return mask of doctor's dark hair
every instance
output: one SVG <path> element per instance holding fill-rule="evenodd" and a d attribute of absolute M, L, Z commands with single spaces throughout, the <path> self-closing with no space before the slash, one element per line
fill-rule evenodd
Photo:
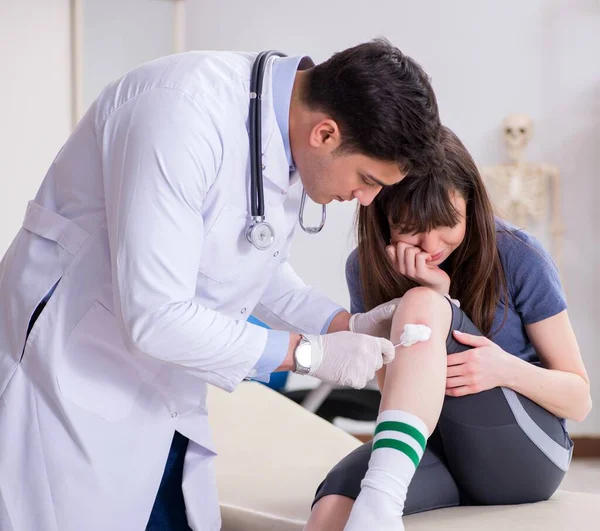
<path fill-rule="evenodd" d="M 406 233 L 426 233 L 438 227 L 455 226 L 461 218 L 452 201 L 452 194 L 458 193 L 466 202 L 466 230 L 463 242 L 446 260 L 446 270 L 451 279 L 450 295 L 461 302 L 461 307 L 479 329 L 486 335 L 490 335 L 498 303 L 509 300 L 505 275 L 497 248 L 495 219 L 492 205 L 477 166 L 463 144 L 450 129 L 442 127 L 440 140 L 445 154 L 445 165 L 427 175 L 407 177 L 395 185 L 383 189 L 369 206 L 360 206 L 358 212 L 358 231 L 359 267 L 363 299 L 368 309 L 403 295 L 418 284 L 395 270 L 386 253 L 386 246 L 390 244 L 392 227 Z M 508 314 L 504 303 L 504 320 Z"/>
<path fill-rule="evenodd" d="M 442 164 L 443 152 L 439 144 L 440 122 L 436 98 L 427 75 L 418 64 L 384 39 L 377 39 L 335 54 L 329 59 L 311 69 L 303 93 L 305 103 L 311 108 L 328 114 L 337 122 L 340 129 L 342 143 L 339 149 L 343 153 L 359 153 L 381 161 L 397 163 L 403 172 L 425 173 Z"/>

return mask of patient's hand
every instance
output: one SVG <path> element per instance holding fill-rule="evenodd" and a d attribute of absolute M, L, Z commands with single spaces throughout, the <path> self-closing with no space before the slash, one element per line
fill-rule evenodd
<path fill-rule="evenodd" d="M 413 280 L 422 286 L 430 288 L 443 295 L 448 295 L 450 287 L 450 276 L 445 272 L 436 265 L 429 265 L 428 261 L 432 256 L 419 248 L 403 242 L 386 247 L 386 251 L 395 269 L 401 274 Z"/>

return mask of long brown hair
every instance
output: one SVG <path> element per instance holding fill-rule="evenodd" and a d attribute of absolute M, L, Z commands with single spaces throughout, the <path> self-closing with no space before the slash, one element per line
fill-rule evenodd
<path fill-rule="evenodd" d="M 443 127 L 440 140 L 445 156 L 444 164 L 426 175 L 408 176 L 399 183 L 383 190 L 368 207 L 360 206 L 358 213 L 358 242 L 361 285 L 366 308 L 370 309 L 380 304 L 403 295 L 418 283 L 396 272 L 385 251 L 390 242 L 392 228 L 402 227 L 403 231 L 413 233 L 427 232 L 437 227 L 456 225 L 460 217 L 451 199 L 451 193 L 459 193 L 466 201 L 466 231 L 464 241 L 447 259 L 447 271 L 451 279 L 450 296 L 459 300 L 464 311 L 484 334 L 489 336 L 499 300 L 507 301 L 507 286 L 496 244 L 496 230 L 493 208 L 479 172 L 471 156 L 456 135 L 448 127 Z"/>

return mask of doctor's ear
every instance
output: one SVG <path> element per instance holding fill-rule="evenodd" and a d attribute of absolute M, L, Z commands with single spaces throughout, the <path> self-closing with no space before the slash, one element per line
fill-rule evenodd
<path fill-rule="evenodd" d="M 315 125 L 312 130 L 310 136 L 310 143 L 312 147 L 320 147 L 324 145 L 328 145 L 333 150 L 337 148 L 341 143 L 341 137 L 339 128 L 336 122 L 331 119 L 324 119 Z"/>

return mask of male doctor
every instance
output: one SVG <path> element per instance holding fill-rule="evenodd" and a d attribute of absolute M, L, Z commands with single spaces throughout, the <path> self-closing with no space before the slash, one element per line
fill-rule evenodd
<path fill-rule="evenodd" d="M 286 261 L 299 210 L 299 193 L 303 187 L 317 204 L 354 199 L 367 206 L 384 186 L 391 186 L 435 156 L 439 121 L 435 98 L 426 76 L 419 66 L 387 42 L 379 40 L 348 49 L 315 67 L 308 57 L 272 58 L 266 64 L 262 103 L 262 159 L 266 218 L 274 229 L 274 242 L 268 250 L 256 249 L 245 236 L 250 219 L 249 118 L 249 85 L 255 53 L 191 52 L 160 59 L 138 67 L 104 89 L 55 158 L 35 199 L 28 205 L 23 225 L 0 265 L 0 530 L 5 531 L 130 531 L 157 529 L 217 531 L 221 522 L 212 465 L 215 450 L 209 432 L 205 402 L 207 383 L 232 392 L 246 377 L 263 377 L 274 371 L 295 370 L 333 383 L 362 387 L 395 352 L 385 335 L 393 309 L 391 304 L 354 317 L 302 282 Z M 252 312 L 275 329 L 267 330 L 245 321 Z"/>

